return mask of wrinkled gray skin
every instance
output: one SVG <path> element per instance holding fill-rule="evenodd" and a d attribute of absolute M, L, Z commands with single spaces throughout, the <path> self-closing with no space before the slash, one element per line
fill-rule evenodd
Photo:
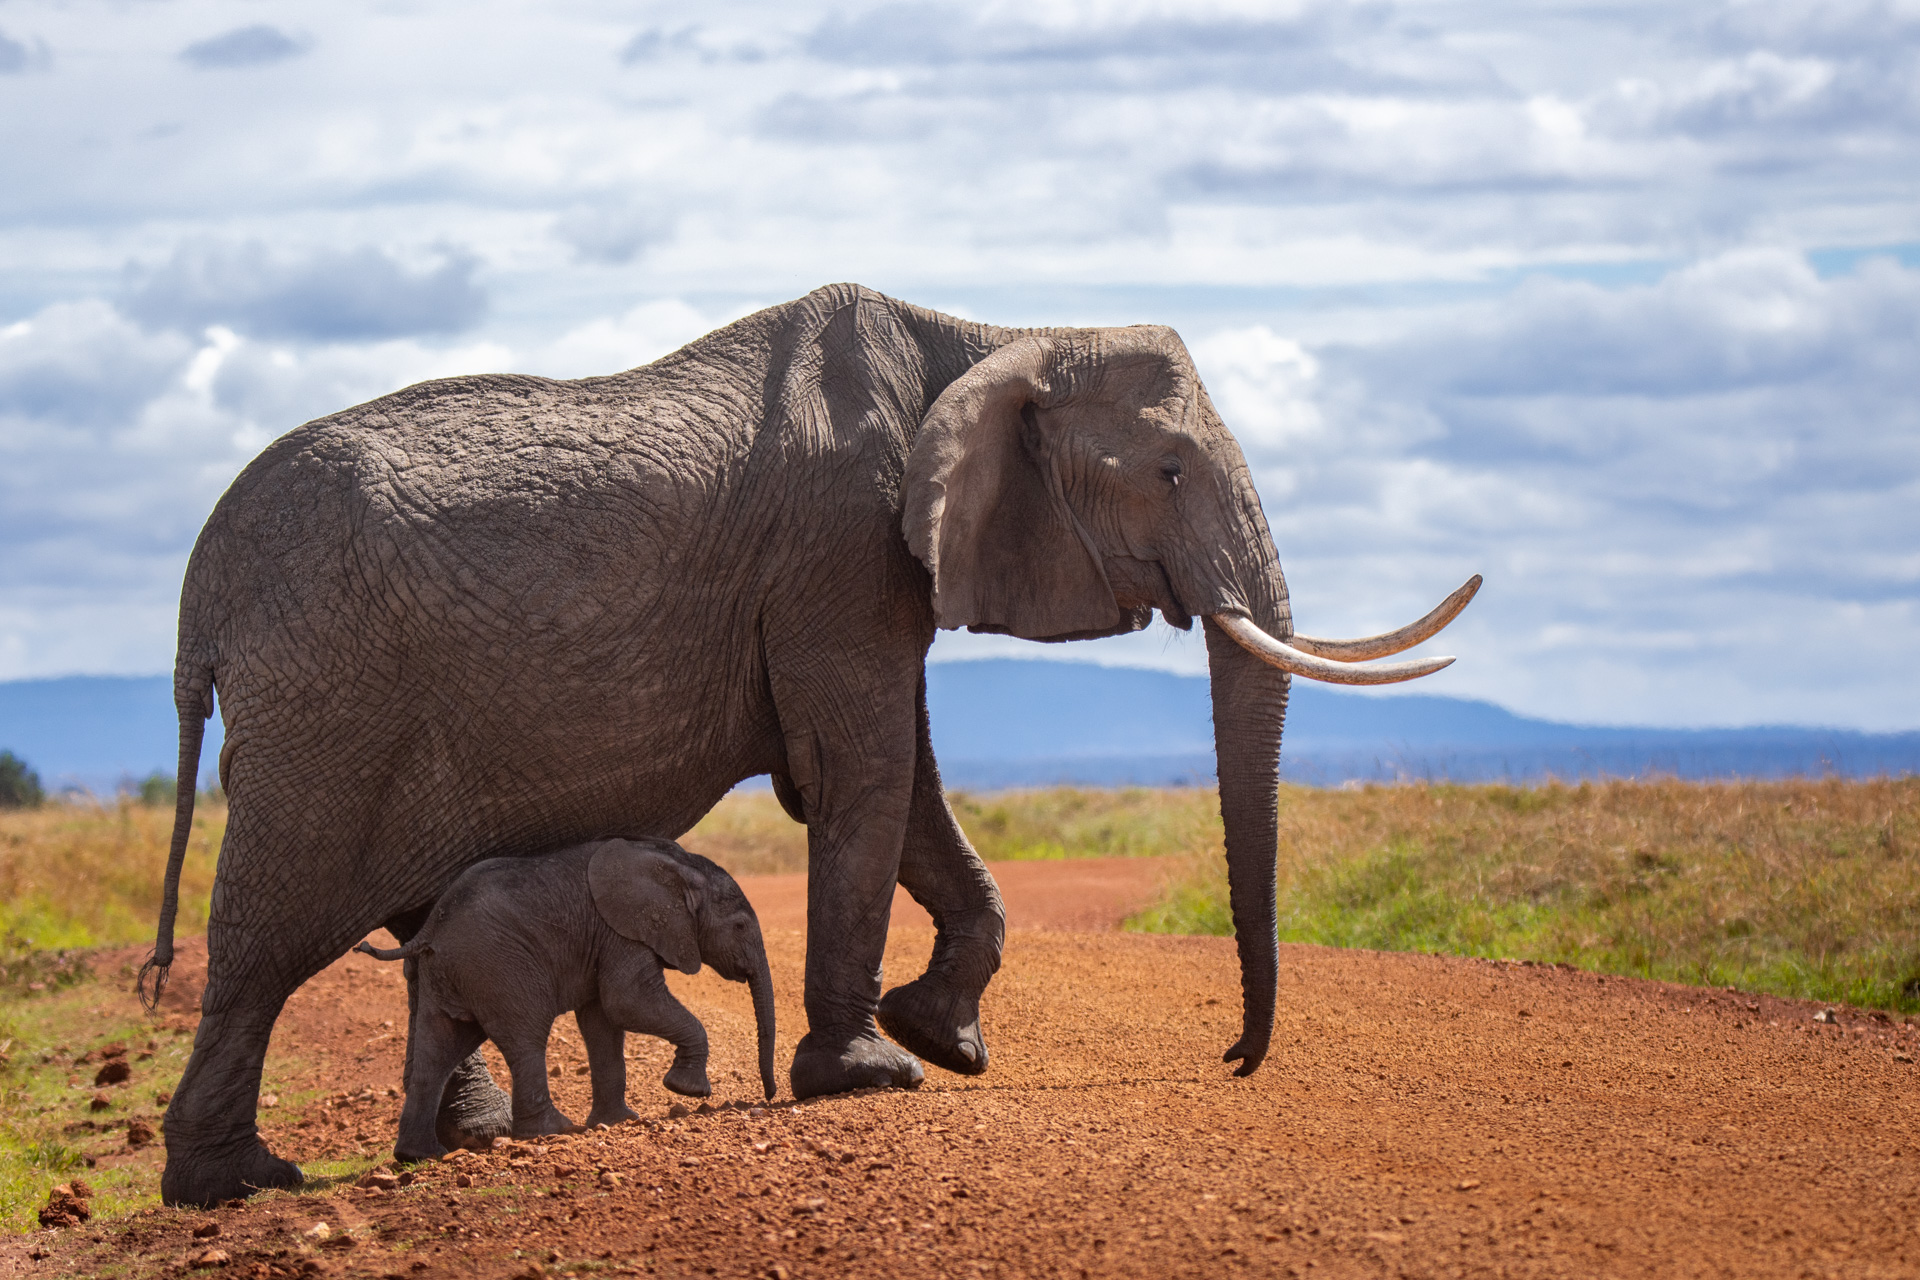
<path fill-rule="evenodd" d="M 1286 590 L 1251 477 L 1175 333 L 1165 328 L 1015 331 L 959 320 L 843 284 L 745 318 L 643 368 L 573 382 L 491 374 L 425 383 L 295 429 L 267 448 L 224 494 L 199 538 L 184 584 L 176 674 L 182 778 L 170 876 L 184 852 L 203 724 L 216 686 L 228 738 L 219 764 L 231 807 L 208 923 L 209 968 L 195 1050 L 166 1115 L 165 1201 L 201 1205 L 301 1178 L 257 1139 L 254 1111 L 268 1035 L 287 995 L 379 925 L 405 939 L 461 870 L 503 848 L 555 848 L 608 835 L 677 837 L 742 778 L 771 772 L 784 805 L 809 831 L 807 1020 L 789 1077 L 796 1097 L 920 1081 L 918 1056 L 960 1073 L 987 1068 L 977 1002 L 1000 961 L 1004 918 L 998 891 L 946 805 L 927 734 L 923 662 L 937 624 L 1058 640 L 1139 630 L 1157 608 L 1176 627 L 1217 611 L 1244 615 L 1277 639 L 1293 632 Z M 1245 1001 L 1244 1033 L 1226 1055 L 1251 1072 L 1268 1051 L 1277 976 L 1274 894 L 1277 762 L 1289 681 L 1207 623 L 1220 793 Z M 882 997 L 881 963 L 895 878 L 937 922 L 927 972 Z M 442 1122 L 470 1133 L 499 1129 L 505 1111 L 475 1058 L 450 1084 Z M 171 961 L 171 895 L 152 963 Z"/>
<path fill-rule="evenodd" d="M 382 960 L 411 960 L 418 994 L 409 1036 L 407 1092 L 395 1154 L 406 1161 L 436 1158 L 447 1151 L 436 1135 L 441 1100 L 456 1069 L 487 1039 L 494 1041 L 512 1072 L 512 1135 L 534 1137 L 577 1128 L 553 1103 L 548 1090 L 547 1044 L 554 1019 L 571 1009 L 588 1055 L 593 1098 L 587 1126 L 638 1118 L 626 1103 L 625 1032 L 657 1035 L 677 1050 L 663 1084 L 685 1097 L 709 1095 L 706 1030 L 665 985 L 663 964 L 694 974 L 705 962 L 726 979 L 749 983 L 755 1003 L 762 1081 L 767 1098 L 774 1096 L 774 1007 L 770 974 L 756 914 L 735 881 L 722 868 L 665 840 L 611 840 L 534 857 L 489 859 L 462 872 L 436 904 L 421 932 L 401 948 L 355 947 Z"/>

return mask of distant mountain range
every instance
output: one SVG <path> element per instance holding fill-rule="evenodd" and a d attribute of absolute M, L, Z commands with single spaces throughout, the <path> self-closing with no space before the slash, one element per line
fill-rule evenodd
<path fill-rule="evenodd" d="M 1368 696 L 1295 680 L 1283 740 L 1282 775 L 1295 782 L 1322 787 L 1356 781 L 1534 782 L 1664 774 L 1690 779 L 1837 775 L 1859 777 L 1920 772 L 1920 732 L 1891 734 L 1791 727 L 1686 730 L 1581 726 L 1522 717 L 1488 702 L 1428 695 Z M 936 664 L 928 668 L 930 715 L 942 774 L 949 786 L 989 788 L 1071 782 L 1093 785 L 1172 785 L 1211 781 L 1214 767 L 1208 683 L 1206 677 L 1052 661 L 992 660 Z"/>
<path fill-rule="evenodd" d="M 1485 702 L 1425 695 L 1365 696 L 1296 680 L 1284 737 L 1283 774 L 1294 782 L 1327 787 L 1353 781 L 1537 781 L 1664 774 L 1693 779 L 1837 774 L 1852 777 L 1920 772 L 1920 733 L 1883 734 L 1789 727 L 1687 730 L 1579 726 L 1525 718 Z M 937 754 L 948 786 L 981 789 L 1070 783 L 1084 785 L 1188 785 L 1211 782 L 1214 764 L 1206 677 L 1055 661 L 1000 659 L 934 664 L 928 670 L 929 703 Z M 151 772 L 173 773 L 178 740 L 169 677 L 81 677 L 0 683 L 0 746 L 29 761 L 49 789 L 79 788 L 106 795 Z M 202 782 L 210 780 L 222 737 L 216 716 L 201 754 Z"/>

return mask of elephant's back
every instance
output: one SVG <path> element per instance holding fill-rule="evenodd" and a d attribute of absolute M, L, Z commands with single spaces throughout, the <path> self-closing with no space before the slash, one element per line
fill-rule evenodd
<path fill-rule="evenodd" d="M 671 558 L 698 549 L 685 535 L 722 502 L 729 472 L 750 447 L 742 406 L 687 399 L 644 369 L 636 376 L 572 383 L 502 374 L 427 382 L 302 426 L 280 438 L 247 467 L 219 502 L 197 546 L 183 601 L 183 628 L 211 636 L 227 653 L 293 630 L 311 642 L 330 620 L 364 627 L 486 625 L 491 610 L 530 626 L 588 624 L 599 605 L 586 586 L 616 576 L 635 589 L 672 574 Z"/>

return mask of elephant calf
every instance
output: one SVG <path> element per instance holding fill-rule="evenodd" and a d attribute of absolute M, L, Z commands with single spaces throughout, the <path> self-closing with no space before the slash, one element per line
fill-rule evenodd
<path fill-rule="evenodd" d="M 363 941 L 356 949 L 383 960 L 414 959 L 418 965 L 418 1002 L 411 1029 L 410 1068 L 396 1154 L 403 1159 L 428 1159 L 445 1153 L 434 1132 L 440 1101 L 455 1068 L 486 1039 L 493 1039 L 512 1072 L 513 1133 L 518 1138 L 567 1131 L 575 1126 L 553 1105 L 547 1086 L 546 1046 L 554 1019 L 572 1009 L 588 1054 L 593 1098 L 588 1125 L 636 1118 L 625 1102 L 624 1032 L 658 1035 L 677 1048 L 665 1087 L 688 1097 L 710 1094 L 704 1026 L 668 991 L 662 965 L 695 974 L 704 960 L 728 980 L 749 982 L 756 1012 L 760 1070 L 766 1097 L 773 1097 L 774 1009 L 768 963 L 756 914 L 738 885 L 721 867 L 664 839 L 613 840 L 584 844 L 537 857 L 502 857 L 478 863 L 459 876 L 437 902 L 422 930 L 404 947 L 380 950 Z"/>

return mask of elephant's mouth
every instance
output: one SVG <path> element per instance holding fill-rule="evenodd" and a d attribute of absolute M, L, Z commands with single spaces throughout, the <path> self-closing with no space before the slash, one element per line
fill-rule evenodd
<path fill-rule="evenodd" d="M 1449 656 L 1370 666 L 1351 665 L 1397 653 L 1416 646 L 1439 632 L 1467 606 L 1483 582 L 1477 573 L 1426 616 L 1397 630 L 1362 639 L 1332 640 L 1295 634 L 1290 643 L 1277 640 L 1241 613 L 1221 613 L 1209 615 L 1225 634 L 1261 661 L 1287 672 L 1323 682 L 1353 685 L 1369 685 L 1401 682 L 1434 673 L 1456 660 Z"/>
<path fill-rule="evenodd" d="M 1190 629 L 1193 621 L 1192 615 L 1184 606 L 1164 565 L 1156 564 L 1165 590 L 1165 601 L 1161 609 L 1162 618 L 1169 625 L 1184 631 Z"/>

